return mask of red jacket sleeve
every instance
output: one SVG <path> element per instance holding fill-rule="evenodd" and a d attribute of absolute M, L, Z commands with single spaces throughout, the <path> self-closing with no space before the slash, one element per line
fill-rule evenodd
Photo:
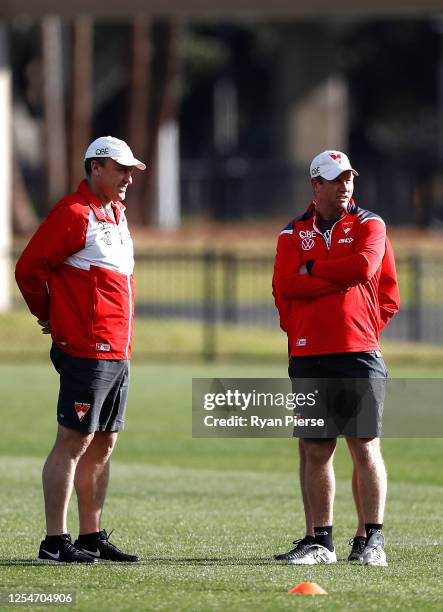
<path fill-rule="evenodd" d="M 385 254 L 382 261 L 382 267 L 379 282 L 379 293 L 378 293 L 380 312 L 380 330 L 384 328 L 399 309 L 400 303 L 400 296 L 397 278 L 393 248 L 387 236 Z"/>
<path fill-rule="evenodd" d="M 285 300 L 278 297 L 275 286 L 275 278 L 273 278 L 272 287 L 273 291 L 272 291 L 274 299 L 275 305 L 279 313 L 280 327 L 284 332 L 287 332 L 287 328 L 286 323 L 288 319 L 290 312 L 291 304 L 289 300 Z"/>
<path fill-rule="evenodd" d="M 75 205 L 57 205 L 39 227 L 20 257 L 16 265 L 15 275 L 18 286 L 32 314 L 42 321 L 47 321 L 49 317 L 49 296 L 47 283 L 53 270 L 57 269 L 69 256 L 82 249 L 85 244 L 89 207 Z"/>
<path fill-rule="evenodd" d="M 290 234 L 281 234 L 278 241 L 276 259 L 275 257 L 273 284 L 274 290 L 274 294 L 277 298 L 276 302 L 278 307 L 277 300 L 284 300 L 303 299 L 310 300 L 334 293 L 347 290 L 347 287 L 339 284 L 330 282 L 304 274 L 299 274 L 298 271 L 302 264 L 299 252 L 292 239 Z"/>
<path fill-rule="evenodd" d="M 366 282 L 373 276 L 381 264 L 385 249 L 386 233 L 386 229 L 384 223 L 380 220 L 371 219 L 361 224 L 355 239 L 355 252 L 351 255 L 341 258 L 315 261 L 311 269 L 311 275 L 334 283 L 355 284 Z"/>

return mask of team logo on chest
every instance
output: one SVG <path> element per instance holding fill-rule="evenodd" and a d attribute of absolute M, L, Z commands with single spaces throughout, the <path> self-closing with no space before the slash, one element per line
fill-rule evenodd
<path fill-rule="evenodd" d="M 104 241 L 105 244 L 109 246 L 112 245 L 112 240 L 110 228 L 111 228 L 111 224 L 101 221 L 98 224 L 99 230 L 103 233 L 100 237 L 100 239 Z"/>
<path fill-rule="evenodd" d="M 342 224 L 342 228 L 344 235 L 345 233 L 345 238 L 341 238 L 337 240 L 338 244 L 345 244 L 352 243 L 354 239 L 350 236 L 349 235 L 351 231 L 353 226 L 353 222 L 346 222 Z"/>
<path fill-rule="evenodd" d="M 301 246 L 303 250 L 308 250 L 312 249 L 315 245 L 315 241 L 314 239 L 316 235 L 316 232 L 311 230 L 302 230 L 298 232 L 301 239 Z"/>

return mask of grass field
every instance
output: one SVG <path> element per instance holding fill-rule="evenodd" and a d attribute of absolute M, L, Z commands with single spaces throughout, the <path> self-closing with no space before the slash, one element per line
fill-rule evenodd
<path fill-rule="evenodd" d="M 443 610 L 442 583 L 443 576 L 442 530 L 443 485 L 441 471 L 443 440 L 390 439 L 383 442 L 390 483 L 386 520 L 388 568 L 363 568 L 342 561 L 348 553 L 347 541 L 353 534 L 355 521 L 350 489 L 350 462 L 342 441 L 336 457 L 337 491 L 335 519 L 335 539 L 340 562 L 335 566 L 297 568 L 273 562 L 272 554 L 285 550 L 294 538 L 303 536 L 303 515 L 297 484 L 295 442 L 283 439 L 241 440 L 228 439 L 208 440 L 191 438 L 191 377 L 279 377 L 285 374 L 281 367 L 247 366 L 134 365 L 127 428 L 121 436 L 113 458 L 111 483 L 104 518 L 104 528 L 116 530 L 111 540 L 142 555 L 142 563 L 131 566 L 104 564 L 94 567 L 44 566 L 33 563 L 44 528 L 40 479 L 41 466 L 52 443 L 55 429 L 54 406 L 58 380 L 47 364 L 0 365 L 2 411 L 0 513 L 0 590 L 23 591 L 76 591 L 76 610 L 201 610 L 291 610 L 295 609 L 348 610 Z M 300 581 L 316 581 L 330 593 L 327 597 L 312 597 L 287 594 L 288 589 Z M 391 368 L 391 375 L 443 377 L 442 366 Z M 71 501 L 70 528 L 74 537 L 77 532 L 75 502 Z"/>
<path fill-rule="evenodd" d="M 135 327 L 133 361 L 169 361 L 172 354 L 177 361 L 188 363 L 201 360 L 204 344 L 204 328 L 201 322 L 178 319 L 156 319 L 136 316 Z M 274 362 L 276 376 L 284 376 L 287 346 L 286 335 L 277 328 L 270 327 L 218 324 L 214 330 L 217 359 L 228 363 L 252 360 L 265 363 Z M 41 334 L 35 320 L 24 308 L 0 314 L 0 362 L 42 361 L 48 353 L 48 337 Z M 443 345 L 393 341 L 387 340 L 382 342 L 383 353 L 388 364 L 395 363 L 409 368 L 407 375 L 411 377 L 439 372 L 434 364 L 442 364 L 440 372 L 443 372 Z"/>

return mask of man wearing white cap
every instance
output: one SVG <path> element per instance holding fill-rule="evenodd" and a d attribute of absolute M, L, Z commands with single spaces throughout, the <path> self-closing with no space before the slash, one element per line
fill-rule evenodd
<path fill-rule="evenodd" d="M 300 478 L 306 517 L 307 534 L 292 550 L 275 558 L 297 565 L 324 563 L 335 563 L 337 559 L 332 535 L 335 482 L 333 463 L 337 436 L 345 435 L 354 465 L 354 494 L 359 515 L 359 528 L 349 560 L 355 560 L 367 565 L 387 565 L 382 532 L 386 489 L 386 473 L 381 453 L 379 439 L 387 371 L 380 352 L 379 333 L 399 308 L 399 294 L 392 248 L 387 238 L 385 224 L 378 215 L 358 207 L 352 198 L 356 172 L 344 152 L 329 150 L 316 155 L 310 166 L 311 184 L 315 197 L 304 214 L 294 219 L 284 228 L 279 237 L 274 272 L 273 289 L 282 329 L 288 334 L 289 356 L 289 374 L 295 392 L 308 388 L 319 395 L 314 407 L 306 410 L 302 416 L 324 416 L 324 428 L 294 427 L 294 436 L 298 437 L 301 457 Z"/>
<path fill-rule="evenodd" d="M 129 381 L 129 363 L 132 346 L 134 305 L 133 246 L 122 203 L 131 184 L 134 168 L 144 170 L 146 165 L 134 157 L 126 142 L 107 135 L 92 142 L 85 154 L 85 177 L 75 192 L 62 198 L 52 209 L 32 238 L 17 262 L 16 279 L 27 305 L 45 334 L 52 334 L 51 360 L 60 377 L 60 388 L 57 407 L 58 430 L 56 440 L 43 469 L 43 484 L 46 520 L 46 537 L 40 544 L 39 560 L 47 562 L 95 563 L 99 560 L 131 562 L 138 561 L 138 557 L 122 551 L 109 541 L 109 536 L 101 526 L 101 517 L 108 484 L 110 459 L 119 431 L 123 429 Z M 79 514 L 79 537 L 73 544 L 67 526 L 67 510 L 73 487 L 77 494 Z"/>

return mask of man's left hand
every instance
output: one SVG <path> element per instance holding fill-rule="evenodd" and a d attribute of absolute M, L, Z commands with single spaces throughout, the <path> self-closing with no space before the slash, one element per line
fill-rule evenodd
<path fill-rule="evenodd" d="M 42 333 L 45 334 L 50 334 L 51 332 L 50 324 L 49 321 L 45 321 L 37 320 L 37 322 L 42 328 Z"/>

